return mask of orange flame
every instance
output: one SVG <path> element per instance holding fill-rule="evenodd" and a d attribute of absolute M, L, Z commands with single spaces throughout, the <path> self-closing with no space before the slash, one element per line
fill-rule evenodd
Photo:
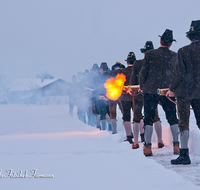
<path fill-rule="evenodd" d="M 110 78 L 104 83 L 104 87 L 105 87 L 107 91 L 106 95 L 108 99 L 112 100 L 116 100 L 121 96 L 124 85 L 124 83 L 126 80 L 126 79 L 125 75 L 121 74 L 119 74 L 114 78 Z"/>

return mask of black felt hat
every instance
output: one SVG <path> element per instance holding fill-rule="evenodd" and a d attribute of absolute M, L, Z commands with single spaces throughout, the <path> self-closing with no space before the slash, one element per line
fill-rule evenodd
<path fill-rule="evenodd" d="M 140 50 L 142 54 L 143 53 L 152 49 L 154 49 L 153 42 L 151 41 L 147 41 L 144 47 L 145 48 L 141 48 Z"/>
<path fill-rule="evenodd" d="M 109 70 L 108 66 L 106 62 L 102 62 L 100 66 L 100 69 L 104 69 L 102 70 L 107 71 Z"/>
<path fill-rule="evenodd" d="M 121 68 L 125 68 L 125 67 L 121 62 L 117 62 L 112 66 L 111 70 L 115 70 L 116 67 L 119 67 L 121 70 Z"/>
<path fill-rule="evenodd" d="M 160 39 L 163 39 L 171 41 L 172 42 L 177 40 L 173 39 L 173 31 L 168 29 L 166 29 L 164 33 L 163 32 L 162 36 L 158 35 L 160 37 L 162 38 Z"/>
<path fill-rule="evenodd" d="M 192 21 L 191 23 L 190 30 L 187 32 L 185 33 L 188 34 L 199 33 L 200 31 L 200 20 L 196 20 L 198 21 Z"/>
<path fill-rule="evenodd" d="M 126 60 L 124 61 L 134 61 L 132 62 L 136 61 L 136 57 L 134 53 L 135 52 L 129 52 L 129 53 Z"/>

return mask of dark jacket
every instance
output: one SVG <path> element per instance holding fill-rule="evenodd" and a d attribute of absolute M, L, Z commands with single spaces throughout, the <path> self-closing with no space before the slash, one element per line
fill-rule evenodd
<path fill-rule="evenodd" d="M 129 66 L 126 68 L 124 68 L 120 70 L 120 73 L 124 74 L 126 76 L 126 80 L 124 84 L 124 86 L 132 85 L 131 84 L 131 80 L 132 70 L 133 66 Z M 133 99 L 133 98 L 129 93 L 125 94 L 123 93 L 121 96 L 121 101 L 132 101 Z"/>
<path fill-rule="evenodd" d="M 150 50 L 149 51 L 145 53 L 145 56 L 141 71 L 140 72 L 139 77 L 139 81 L 140 87 L 143 91 L 145 93 L 153 94 L 157 94 L 157 89 L 169 88 L 170 82 L 171 82 L 172 74 L 174 73 L 175 65 L 177 57 L 177 54 L 174 52 L 165 47 L 159 47 L 158 49 Z"/>
<path fill-rule="evenodd" d="M 116 77 L 119 72 L 120 74 L 120 70 L 122 69 L 116 69 L 118 70 L 113 70 L 109 71 L 109 76 L 112 77 Z"/>
<path fill-rule="evenodd" d="M 175 73 L 174 73 L 172 81 L 170 85 L 170 90 L 174 92 L 176 97 L 189 98 L 190 99 L 196 98 L 200 98 L 200 41 L 195 41 L 197 42 L 194 42 L 189 45 L 179 49 L 178 52 L 178 60 L 176 66 Z"/>
<path fill-rule="evenodd" d="M 139 85 L 139 74 L 141 70 L 144 59 L 142 60 L 137 60 L 135 61 L 132 69 L 133 71 L 131 79 L 131 85 Z M 136 94 L 135 97 L 135 99 L 137 99 L 141 101 L 143 101 L 143 95 L 141 94 Z"/>
<path fill-rule="evenodd" d="M 134 62 L 133 69 L 132 67 L 133 71 L 131 80 L 131 84 L 134 85 L 139 85 L 139 74 L 142 67 L 142 64 L 144 60 L 137 60 Z"/>

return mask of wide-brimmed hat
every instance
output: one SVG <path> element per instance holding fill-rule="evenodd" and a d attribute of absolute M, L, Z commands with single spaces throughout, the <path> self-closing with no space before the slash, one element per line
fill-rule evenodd
<path fill-rule="evenodd" d="M 93 65 L 91 70 L 96 71 L 100 70 L 99 69 L 98 63 L 97 65 L 96 63 L 94 64 Z"/>
<path fill-rule="evenodd" d="M 117 62 L 112 66 L 111 70 L 115 70 L 116 67 L 119 67 L 121 70 L 121 68 L 125 68 L 125 67 L 121 62 Z"/>
<path fill-rule="evenodd" d="M 136 61 L 136 57 L 134 53 L 135 52 L 129 52 L 129 53 L 126 60 L 124 61 L 134 61 L 132 62 Z"/>
<path fill-rule="evenodd" d="M 143 53 L 152 49 L 154 49 L 154 47 L 152 41 L 147 41 L 145 44 L 144 48 L 142 48 L 140 49 L 141 53 Z"/>
<path fill-rule="evenodd" d="M 100 66 L 100 69 L 103 69 L 105 71 L 109 70 L 108 66 L 106 62 L 102 62 Z"/>
<path fill-rule="evenodd" d="M 160 39 L 164 39 L 172 42 L 177 40 L 173 39 L 173 31 L 168 29 L 166 29 L 164 33 L 163 32 L 162 36 L 158 35 L 160 37 L 162 38 Z"/>
<path fill-rule="evenodd" d="M 192 21 L 190 26 L 190 30 L 187 32 L 185 33 L 188 34 L 199 33 L 200 31 L 200 20 L 195 20 L 197 21 Z"/>

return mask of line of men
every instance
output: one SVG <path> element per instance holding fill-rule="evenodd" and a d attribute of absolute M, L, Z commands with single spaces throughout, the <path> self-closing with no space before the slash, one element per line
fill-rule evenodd
<path fill-rule="evenodd" d="M 141 139 L 144 143 L 143 151 L 145 156 L 152 156 L 151 142 L 153 130 L 153 123 L 158 139 L 158 149 L 164 146 L 162 139 L 162 129 L 160 119 L 158 115 L 158 103 L 162 106 L 171 130 L 173 141 L 173 154 L 179 154 L 177 159 L 171 160 L 171 164 L 190 164 L 191 162 L 189 155 L 188 143 L 189 135 L 189 126 L 190 104 L 194 112 L 198 127 L 200 128 L 200 40 L 200 20 L 192 21 L 189 31 L 185 34 L 192 43 L 179 49 L 177 54 L 169 49 L 174 41 L 173 36 L 173 31 L 168 29 L 160 36 L 160 48 L 154 49 L 152 41 L 147 41 L 145 45 L 141 50 L 144 55 L 144 59 L 140 60 L 136 60 L 134 52 L 129 53 L 126 60 L 127 65 L 126 69 L 121 63 L 114 64 L 110 72 L 106 63 L 101 63 L 100 68 L 96 65 L 93 65 L 92 72 L 94 71 L 93 76 L 89 77 L 88 89 L 92 89 L 90 98 L 91 102 L 91 107 L 96 118 L 96 123 L 98 128 L 105 129 L 106 121 L 106 114 L 110 117 L 110 124 L 113 134 L 117 133 L 116 110 L 117 103 L 123 114 L 124 127 L 126 132 L 127 141 L 131 143 L 133 149 L 139 148 L 138 139 L 139 133 L 141 133 Z M 126 76 L 125 86 L 132 85 L 140 85 L 139 93 L 134 94 L 123 92 L 120 98 L 116 101 L 106 99 L 106 91 L 103 85 L 109 77 L 115 77 L 119 72 Z M 158 94 L 158 89 L 165 89 L 169 87 L 169 91 L 164 95 Z M 131 133 L 131 108 L 133 111 L 133 137 Z M 142 109 L 144 106 L 144 126 L 142 122 L 143 118 Z M 178 137 L 180 132 L 180 150 Z M 177 99 L 177 111 L 175 102 Z M 179 119 L 176 117 L 178 112 Z M 134 135 L 134 143 L 132 140 Z"/>
<path fill-rule="evenodd" d="M 95 126 L 96 125 L 96 121 L 95 116 L 92 111 L 91 106 L 91 95 L 90 91 L 86 91 L 85 88 L 86 87 L 92 87 L 91 82 L 94 82 L 90 79 L 94 77 L 95 80 L 96 72 L 95 68 L 94 66 L 91 70 L 91 72 L 88 71 L 90 70 L 85 70 L 85 72 L 78 72 L 76 77 L 76 75 L 73 75 L 72 77 L 72 81 L 69 86 L 67 92 L 67 93 L 69 96 L 69 112 L 70 116 L 73 116 L 74 108 L 76 105 L 77 109 L 77 113 L 78 119 L 84 123 L 86 123 L 91 126 Z"/>

